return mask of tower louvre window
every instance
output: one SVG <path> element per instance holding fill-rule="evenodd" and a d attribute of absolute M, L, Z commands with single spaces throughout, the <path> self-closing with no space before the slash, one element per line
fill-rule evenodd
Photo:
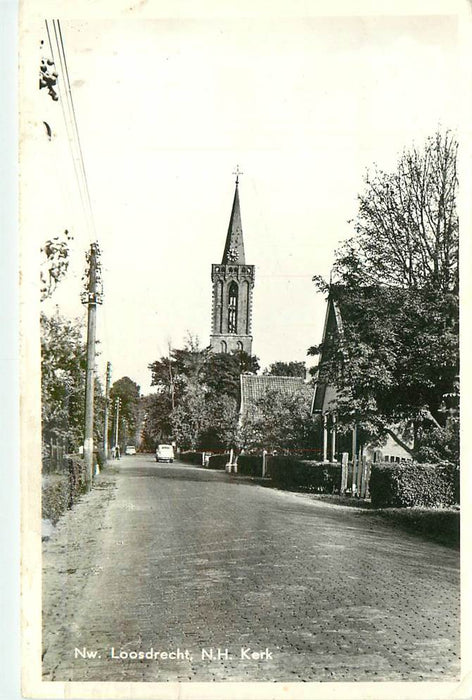
<path fill-rule="evenodd" d="M 228 305 L 228 333 L 237 334 L 237 318 L 238 296 L 238 288 L 237 284 L 233 280 L 229 286 Z"/>
<path fill-rule="evenodd" d="M 223 283 L 220 279 L 217 284 L 217 327 L 219 328 L 219 332 L 222 333 L 223 331 L 223 308 L 222 304 L 223 300 Z"/>

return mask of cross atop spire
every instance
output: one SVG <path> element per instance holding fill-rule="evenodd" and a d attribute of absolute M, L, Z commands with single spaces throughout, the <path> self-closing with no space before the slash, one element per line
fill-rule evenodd
<path fill-rule="evenodd" d="M 233 175 L 236 175 L 236 182 L 235 180 L 236 187 L 239 183 L 239 175 L 245 174 L 243 172 L 239 170 L 239 165 L 236 166 L 236 171 L 233 171 Z"/>

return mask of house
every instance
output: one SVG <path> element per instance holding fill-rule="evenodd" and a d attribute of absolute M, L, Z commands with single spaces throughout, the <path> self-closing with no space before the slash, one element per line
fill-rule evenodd
<path fill-rule="evenodd" d="M 270 393 L 275 397 L 292 396 L 299 394 L 305 395 L 308 407 L 312 397 L 312 387 L 306 384 L 305 380 L 301 377 L 276 376 L 272 375 L 257 375 L 243 374 L 240 376 L 241 388 L 241 394 L 240 415 L 242 419 L 253 409 L 257 409 L 257 402 Z"/>
<path fill-rule="evenodd" d="M 331 285 L 327 301 L 327 306 L 317 376 L 312 401 L 312 414 L 321 416 L 319 440 L 324 461 L 341 461 L 342 455 L 347 453 L 350 459 L 364 457 L 371 461 L 396 461 L 411 460 L 413 444 L 411 426 L 405 423 L 392 425 L 387 428 L 385 437 L 381 444 L 365 443 L 356 424 L 348 435 L 338 431 L 336 406 L 338 398 L 338 392 L 334 378 L 339 377 L 349 361 L 343 346 L 346 324 L 354 323 L 353 317 L 356 313 L 355 304 L 347 291 L 338 285 Z M 386 293 L 382 288 L 366 287 L 356 292 L 366 295 L 371 303 L 375 305 L 376 295 Z M 363 342 L 362 333 L 366 331 L 364 324 L 357 319 L 356 331 L 359 335 L 359 342 Z M 395 290 L 396 298 L 401 300 L 402 290 Z"/>

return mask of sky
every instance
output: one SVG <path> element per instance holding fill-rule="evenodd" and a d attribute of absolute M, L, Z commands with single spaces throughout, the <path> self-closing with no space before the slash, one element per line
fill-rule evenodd
<path fill-rule="evenodd" d="M 253 350 L 264 368 L 274 361 L 307 360 L 306 348 L 321 341 L 326 303 L 311 281 L 314 274 L 328 278 L 336 249 L 351 235 L 366 168 L 393 169 L 403 148 L 422 142 L 439 128 L 457 130 L 460 104 L 457 21 L 449 16 L 222 17 L 153 19 L 153 17 L 60 20 L 95 227 L 87 226 L 60 102 L 52 102 L 45 90 L 28 93 L 24 200 L 31 203 L 22 220 L 38 250 L 45 240 L 67 228 L 74 236 L 68 275 L 42 310 L 85 318 L 80 301 L 85 250 L 95 237 L 101 246 L 104 301 L 98 312 L 98 375 L 103 379 L 107 360 L 112 363 L 113 381 L 127 374 L 148 394 L 151 378 L 148 364 L 167 352 L 168 344 L 182 348 L 187 333 L 199 336 L 202 347 L 210 344 L 211 264 L 221 261 L 233 196 L 236 164 L 243 173 L 239 187 L 246 262 L 256 266 L 253 318 Z M 48 39 L 42 23 L 30 43 Z M 53 128 L 51 141 L 46 136 L 43 120 Z M 36 56 L 48 55 L 47 44 Z"/>

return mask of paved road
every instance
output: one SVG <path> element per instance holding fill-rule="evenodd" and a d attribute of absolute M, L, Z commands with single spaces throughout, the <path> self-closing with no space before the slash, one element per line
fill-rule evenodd
<path fill-rule="evenodd" d="M 459 562 L 456 552 L 396 530 L 366 512 L 324 504 L 302 496 L 261 487 L 225 474 L 179 464 L 156 464 L 151 455 L 122 458 L 116 475 L 101 474 L 96 487 L 65 518 L 44 550 L 44 679 L 85 681 L 250 680 L 282 681 L 451 680 L 458 677 Z"/>

